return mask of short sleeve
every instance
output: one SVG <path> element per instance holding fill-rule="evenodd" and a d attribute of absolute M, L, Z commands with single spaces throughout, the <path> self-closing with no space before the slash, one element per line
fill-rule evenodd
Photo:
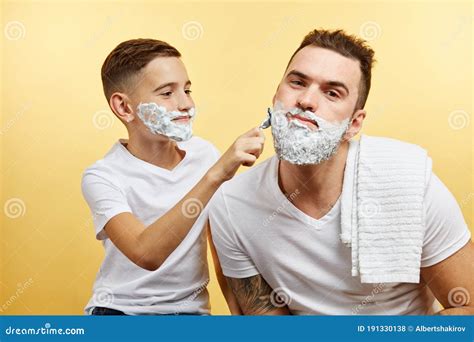
<path fill-rule="evenodd" d="M 212 238 L 217 252 L 224 276 L 235 278 L 245 278 L 260 274 L 251 259 L 236 242 L 235 236 L 234 225 L 231 223 L 229 214 L 222 190 L 220 188 L 213 197 L 209 205 L 209 214 L 210 226 L 212 234 Z"/>
<path fill-rule="evenodd" d="M 119 214 L 125 212 L 133 212 L 127 202 L 125 195 L 118 185 L 108 179 L 111 179 L 110 175 L 106 175 L 98 171 L 86 170 L 82 179 L 82 193 L 91 211 L 97 239 L 99 240 L 103 240 L 107 238 L 106 232 L 103 229 L 106 224 L 110 219 Z"/>
<path fill-rule="evenodd" d="M 429 182 L 425 195 L 424 204 L 426 229 L 424 237 L 421 264 L 421 267 L 429 267 L 442 261 L 452 255 L 464 246 L 470 240 L 471 235 L 463 216 L 460 208 L 454 197 L 451 193 L 438 177 L 433 173 Z"/>

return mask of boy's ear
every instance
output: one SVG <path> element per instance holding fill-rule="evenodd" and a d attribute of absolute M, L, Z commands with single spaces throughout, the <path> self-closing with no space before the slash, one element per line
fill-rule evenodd
<path fill-rule="evenodd" d="M 349 127 L 345 134 L 343 139 L 345 140 L 349 140 L 359 133 L 362 127 L 363 122 L 366 116 L 366 111 L 363 109 L 359 109 L 352 115 L 351 122 Z"/>
<path fill-rule="evenodd" d="M 131 122 L 134 118 L 134 112 L 131 106 L 131 102 L 127 95 L 119 92 L 116 92 L 111 95 L 109 102 L 110 107 L 115 114 L 122 122 L 127 123 Z"/>

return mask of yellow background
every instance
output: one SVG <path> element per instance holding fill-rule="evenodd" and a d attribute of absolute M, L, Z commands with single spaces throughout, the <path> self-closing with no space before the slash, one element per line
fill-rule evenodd
<path fill-rule="evenodd" d="M 193 95 L 199 111 L 195 128 L 196 134 L 211 141 L 222 151 L 240 134 L 261 122 L 290 56 L 305 34 L 315 28 L 341 28 L 369 39 L 378 60 L 373 72 L 373 83 L 367 106 L 368 113 L 363 130 L 366 134 L 392 137 L 421 145 L 428 150 L 434 162 L 434 170 L 453 192 L 471 229 L 474 209 L 472 123 L 472 2 L 336 2 L 263 3 L 141 2 L 9 2 L 2 2 L 1 79 L 1 218 L 0 314 L 81 314 L 90 296 L 94 278 L 103 257 L 102 246 L 94 237 L 89 211 L 80 191 L 80 178 L 83 170 L 106 153 L 118 138 L 126 136 L 126 131 L 109 110 L 101 89 L 100 67 L 107 54 L 120 42 L 131 38 L 148 37 L 167 41 L 180 50 L 193 84 Z M 214 276 L 209 287 L 213 314 L 227 314 L 228 311 Z M 272 139 L 268 139 L 261 161 L 273 154 Z"/>

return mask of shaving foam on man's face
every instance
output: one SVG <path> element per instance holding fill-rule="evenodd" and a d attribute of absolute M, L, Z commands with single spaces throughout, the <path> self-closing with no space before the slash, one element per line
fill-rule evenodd
<path fill-rule="evenodd" d="M 340 122 L 329 122 L 312 112 L 306 111 L 296 108 L 284 109 L 280 103 L 277 103 L 272 111 L 271 120 L 271 125 L 275 151 L 280 160 L 285 160 L 293 164 L 302 165 L 318 164 L 329 159 L 336 153 L 344 134 L 347 130 L 350 124 L 350 119 L 348 118 Z"/>
<path fill-rule="evenodd" d="M 152 103 L 140 103 L 137 108 L 137 112 L 138 116 L 152 134 L 162 134 L 176 141 L 184 141 L 189 140 L 192 136 L 192 125 L 195 115 L 195 108 L 191 108 L 187 111 L 183 112 L 177 111 L 167 111 L 166 108 L 155 103 L 151 102 Z"/>

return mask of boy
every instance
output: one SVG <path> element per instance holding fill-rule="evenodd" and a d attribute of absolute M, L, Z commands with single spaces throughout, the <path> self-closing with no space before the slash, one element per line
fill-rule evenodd
<path fill-rule="evenodd" d="M 212 144 L 198 137 L 192 137 L 192 123 L 195 113 L 190 88 L 191 84 L 179 52 L 167 43 L 151 39 L 134 39 L 119 44 L 107 57 L 102 67 L 102 80 L 105 95 L 111 109 L 125 126 L 129 136 L 128 140 L 119 140 L 105 156 L 86 170 L 82 180 L 82 191 L 93 215 L 97 239 L 102 240 L 105 250 L 105 258 L 95 281 L 93 295 L 85 309 L 86 313 L 96 315 L 193 314 L 209 314 L 209 307 L 207 290 L 208 276 L 206 253 L 206 232 L 204 228 L 207 218 L 206 204 L 221 184 L 233 177 L 240 165 L 252 166 L 262 151 L 264 138 L 258 127 L 240 136 L 219 160 L 219 152 Z"/>

